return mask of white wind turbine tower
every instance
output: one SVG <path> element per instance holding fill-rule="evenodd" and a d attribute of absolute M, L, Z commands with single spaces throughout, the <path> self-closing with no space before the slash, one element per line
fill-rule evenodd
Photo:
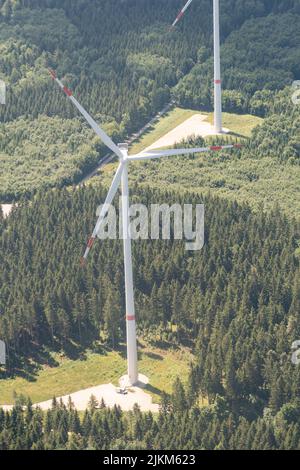
<path fill-rule="evenodd" d="M 122 144 L 116 145 L 104 131 L 98 125 L 73 96 L 72 92 L 58 79 L 55 72 L 50 70 L 51 77 L 59 86 L 69 98 L 103 142 L 119 159 L 119 165 L 114 177 L 92 235 L 88 241 L 82 262 L 85 263 L 101 227 L 108 212 L 108 206 L 111 204 L 120 184 L 122 189 L 122 213 L 124 256 L 126 306 L 127 357 L 128 375 L 125 377 L 127 386 L 137 384 L 139 380 L 137 354 L 136 324 L 134 298 L 132 260 L 130 228 L 129 207 L 128 168 L 130 162 L 134 162 L 171 156 L 185 155 L 213 151 L 218 151 L 224 149 L 241 148 L 240 144 L 220 146 L 213 146 L 206 148 L 178 149 L 171 149 L 160 151 L 149 151 L 130 156 L 128 154 L 128 144 Z"/>
<path fill-rule="evenodd" d="M 220 54 L 220 17 L 219 0 L 213 0 L 214 33 L 214 125 L 216 133 L 222 133 L 222 90 L 221 77 Z M 176 25 L 190 5 L 193 0 L 188 0 L 188 1 L 183 8 L 179 13 L 172 25 L 173 28 Z"/>

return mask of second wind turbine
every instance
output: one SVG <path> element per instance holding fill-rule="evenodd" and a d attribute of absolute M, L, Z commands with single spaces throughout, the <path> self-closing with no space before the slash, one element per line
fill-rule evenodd
<path fill-rule="evenodd" d="M 222 89 L 221 76 L 220 53 L 220 15 L 219 0 L 213 0 L 214 36 L 214 126 L 216 134 L 222 133 L 223 130 L 222 125 Z M 185 12 L 191 4 L 193 0 L 188 0 L 188 1 L 179 13 L 176 18 L 171 27 L 174 28 L 177 23 L 181 19 Z"/>

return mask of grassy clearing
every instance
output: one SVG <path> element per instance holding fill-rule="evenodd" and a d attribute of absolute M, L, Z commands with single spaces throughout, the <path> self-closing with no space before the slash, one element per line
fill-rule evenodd
<path fill-rule="evenodd" d="M 43 367 L 31 381 L 19 377 L 12 379 L 6 379 L 0 380 L 0 405 L 14 404 L 14 392 L 28 396 L 36 403 L 50 399 L 54 396 L 64 396 L 83 389 L 106 383 L 118 384 L 118 380 L 126 371 L 126 359 L 122 353 L 113 351 L 106 354 L 99 354 L 88 352 L 83 360 L 73 360 L 61 357 L 56 354 L 52 356 L 59 365 L 55 367 Z M 162 391 L 171 392 L 173 383 L 177 376 L 181 377 L 183 381 L 187 380 L 189 367 L 192 356 L 187 350 L 174 350 L 170 349 L 164 350 L 158 348 L 146 347 L 143 343 L 140 348 L 139 363 L 140 372 L 148 376 L 150 380 L 149 391 L 157 402 Z"/>
<path fill-rule="evenodd" d="M 131 154 L 138 153 L 152 144 L 194 115 L 199 113 L 207 115 L 207 121 L 211 124 L 213 124 L 213 113 L 206 113 L 201 111 L 179 108 L 177 107 L 173 109 L 163 117 L 141 137 L 138 141 L 133 143 L 130 149 Z M 227 113 L 223 113 L 223 126 L 231 130 L 231 134 L 242 137 L 250 137 L 252 130 L 263 121 L 261 118 L 249 115 L 240 115 Z"/>
<path fill-rule="evenodd" d="M 250 138 L 252 130 L 263 122 L 262 118 L 250 115 L 241 115 L 229 113 L 223 113 L 223 127 L 229 129 L 231 134 L 242 137 Z M 208 115 L 208 121 L 213 125 L 214 117 L 213 112 Z"/>
<path fill-rule="evenodd" d="M 130 149 L 130 153 L 133 154 L 138 153 L 152 144 L 172 130 L 184 122 L 195 114 L 200 114 L 194 110 L 180 108 L 176 107 L 170 111 L 156 123 L 137 141 L 133 143 Z M 206 113 L 200 113 L 202 114 L 208 114 Z"/>

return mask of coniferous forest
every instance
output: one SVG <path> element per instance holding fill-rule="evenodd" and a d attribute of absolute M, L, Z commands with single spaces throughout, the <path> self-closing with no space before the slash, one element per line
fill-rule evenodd
<path fill-rule="evenodd" d="M 300 0 L 225 0 L 221 2 L 222 30 L 223 105 L 226 112 L 251 114 L 265 119 L 233 159 L 254 169 L 238 175 L 238 180 L 260 178 L 258 169 L 264 159 L 279 167 L 291 202 L 289 211 L 268 202 L 268 211 L 244 197 L 243 202 L 225 199 L 214 193 L 222 182 L 222 168 L 209 192 L 201 194 L 204 177 L 197 175 L 198 160 L 192 157 L 165 164 L 150 164 L 133 171 L 136 183 L 131 186 L 134 203 L 205 204 L 205 244 L 200 252 L 186 252 L 182 240 L 134 240 L 133 255 L 138 333 L 149 345 L 159 340 L 170 347 L 188 347 L 192 352 L 188 383 L 175 380 L 172 394 L 162 393 L 159 414 L 143 413 L 137 406 L 129 413 L 91 399 L 89 409 L 80 416 L 71 401 L 67 407 L 54 398 L 51 410 L 46 412 L 33 408 L 30 398 L 18 398 L 12 411 L 0 411 L 0 450 L 101 449 L 129 450 L 142 449 L 226 449 L 300 450 L 300 368 L 292 360 L 292 343 L 300 338 L 300 264 L 299 185 L 290 186 L 289 172 L 299 172 L 300 152 L 300 108 L 291 102 L 291 83 L 300 79 Z M 7 346 L 7 365 L 0 369 L 0 381 L 25 375 L 33 360 L 43 362 L 46 353 L 59 351 L 67 355 L 71 348 L 83 351 L 101 346 L 116 350 L 124 343 L 126 332 L 122 241 L 98 241 L 84 270 L 79 259 L 95 224 L 95 211 L 107 194 L 106 184 L 76 186 L 107 151 L 50 80 L 46 68 L 53 67 L 116 142 L 134 133 L 173 99 L 178 106 L 211 112 L 213 106 L 212 1 L 194 0 L 194 14 L 187 15 L 175 34 L 167 28 L 184 1 L 173 0 L 0 0 L 0 78 L 7 83 L 7 106 L 0 106 L 0 202 L 18 203 L 6 219 L 0 209 L 0 337 Z M 229 158 L 221 153 L 219 157 L 205 156 L 210 169 Z M 153 183 L 140 185 L 148 171 Z M 176 189 L 167 187 L 176 178 Z"/>
<path fill-rule="evenodd" d="M 210 436 L 202 437 L 209 447 L 227 445 L 240 435 L 239 425 L 247 436 L 250 428 L 254 440 L 237 441 L 237 446 L 259 446 L 262 442 L 258 435 L 266 428 L 272 437 L 277 432 L 277 414 L 283 420 L 280 426 L 287 426 L 293 438 L 286 444 L 268 436 L 264 445 L 274 447 L 299 445 L 299 403 L 300 369 L 291 362 L 291 344 L 300 334 L 299 309 L 300 298 L 299 269 L 299 227 L 276 210 L 269 214 L 253 214 L 247 206 L 226 203 L 211 196 L 204 200 L 207 214 L 205 248 L 196 254 L 188 256 L 181 241 L 134 241 L 134 266 L 139 327 L 150 341 L 159 324 L 162 338 L 174 344 L 192 342 L 195 360 L 190 372 L 190 385 L 185 391 L 179 383 L 174 406 L 177 410 L 174 416 L 167 411 L 161 418 L 167 428 L 169 420 L 188 420 L 191 409 L 196 436 L 206 424 L 197 410 L 198 396 L 207 397 L 213 408 L 218 402 L 223 406 L 221 416 L 215 413 Z M 82 345 L 96 341 L 101 330 L 105 331 L 108 344 L 116 347 L 125 335 L 122 256 L 121 241 L 99 242 L 86 269 L 80 267 L 79 258 L 94 219 L 93 210 L 104 191 L 85 188 L 80 190 L 40 193 L 34 202 L 26 202 L 1 224 L 1 335 L 5 340 L 9 351 L 8 375 L 19 368 L 20 357 L 30 357 L 42 347 L 66 349 L 71 340 Z M 174 200 L 174 195 L 148 191 L 146 197 L 135 188 L 136 199 L 147 203 Z M 178 445 L 191 446 L 195 441 L 183 432 Z M 169 329 L 170 322 L 178 327 L 175 333 Z M 79 443 L 87 442 L 79 432 Z M 141 424 L 141 441 L 146 438 Z M 59 448 L 62 443 L 57 436 L 57 443 Z M 62 411 L 65 420 L 69 413 Z M 165 447 L 173 441 L 166 440 Z M 226 420 L 232 424 L 228 429 Z"/>

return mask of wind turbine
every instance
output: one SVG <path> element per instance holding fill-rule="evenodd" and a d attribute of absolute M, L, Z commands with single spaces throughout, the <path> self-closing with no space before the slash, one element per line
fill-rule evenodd
<path fill-rule="evenodd" d="M 222 88 L 221 77 L 220 54 L 220 17 L 219 0 L 213 0 L 214 33 L 214 125 L 216 133 L 222 133 Z M 188 1 L 179 13 L 176 18 L 172 25 L 173 29 L 175 26 L 182 17 L 192 2 L 194 0 L 188 0 Z"/>
<path fill-rule="evenodd" d="M 206 148 L 178 149 L 157 150 L 143 152 L 130 156 L 128 154 L 128 144 L 122 144 L 116 145 L 79 103 L 74 97 L 72 93 L 57 77 L 55 72 L 50 70 L 50 75 L 76 107 L 103 142 L 119 159 L 119 165 L 114 177 L 92 235 L 88 241 L 86 249 L 82 259 L 82 264 L 85 264 L 89 253 L 95 241 L 101 227 L 108 212 L 108 207 L 112 202 L 120 184 L 122 189 L 122 220 L 124 259 L 125 281 L 126 309 L 127 354 L 128 375 L 124 377 L 126 386 L 137 384 L 139 380 L 137 354 L 136 324 L 134 298 L 132 260 L 131 239 L 130 233 L 128 171 L 129 163 L 139 161 L 148 160 L 170 156 L 187 155 L 198 153 L 213 151 L 219 151 L 224 149 L 241 148 L 240 144 L 220 146 L 213 146 Z"/>

